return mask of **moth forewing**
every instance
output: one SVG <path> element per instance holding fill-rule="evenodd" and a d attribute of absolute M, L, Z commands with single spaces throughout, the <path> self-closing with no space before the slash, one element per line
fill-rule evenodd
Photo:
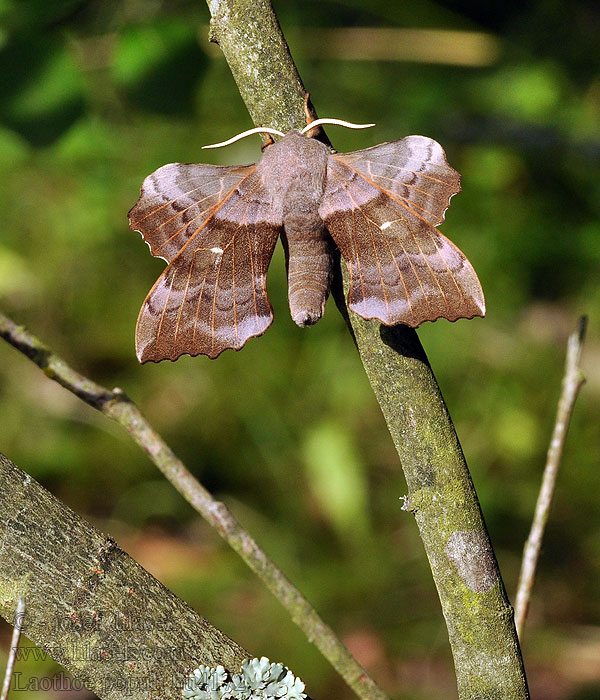
<path fill-rule="evenodd" d="M 442 146 L 427 137 L 412 136 L 353 153 L 332 155 L 329 159 L 326 189 L 320 211 L 348 267 L 350 277 L 349 308 L 366 319 L 377 319 L 388 326 L 403 323 L 412 327 L 441 318 L 452 320 L 485 315 L 484 297 L 477 275 L 463 253 L 434 227 L 443 221 L 451 197 L 460 190 L 460 175 L 448 165 Z"/>
<path fill-rule="evenodd" d="M 271 205 L 271 199 L 255 166 L 220 167 L 197 164 L 172 164 L 170 178 L 159 171 L 154 174 L 158 194 L 147 199 L 143 190 L 140 200 L 132 212 L 133 226 L 142 233 L 155 256 L 169 250 L 169 264 L 148 295 L 140 311 L 136 333 L 136 347 L 139 361 L 175 360 L 183 354 L 217 356 L 226 349 L 240 349 L 249 338 L 263 334 L 273 320 L 272 310 L 266 291 L 266 273 L 281 226 Z M 178 249 L 172 250 L 175 241 Z"/>

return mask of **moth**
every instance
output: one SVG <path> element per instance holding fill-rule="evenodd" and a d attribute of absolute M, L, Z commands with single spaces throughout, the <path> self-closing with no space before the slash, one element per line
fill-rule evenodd
<path fill-rule="evenodd" d="M 289 304 L 293 320 L 300 326 L 312 325 L 321 318 L 329 292 L 333 266 L 331 238 L 338 247 L 349 271 L 348 308 L 365 319 L 376 319 L 386 325 L 405 324 L 412 327 L 443 317 L 451 321 L 485 315 L 484 297 L 478 277 L 464 254 L 435 228 L 442 222 L 451 197 L 460 191 L 460 175 L 448 164 L 442 147 L 431 138 L 415 135 L 354 152 L 337 154 L 307 133 L 323 122 L 358 127 L 339 120 L 318 119 L 301 131 L 281 132 L 266 128 L 252 129 L 218 146 L 260 131 L 278 135 L 282 138 L 268 146 L 258 164 L 235 166 L 174 163 L 163 166 L 144 179 L 139 200 L 129 213 L 130 228 L 141 233 L 152 254 L 169 263 L 148 294 L 139 313 L 136 332 L 136 349 L 139 362 L 173 360 L 184 354 L 216 357 L 226 349 L 240 350 L 248 339 L 263 334 L 274 318 L 266 287 L 267 270 L 279 236 L 286 250 Z"/>

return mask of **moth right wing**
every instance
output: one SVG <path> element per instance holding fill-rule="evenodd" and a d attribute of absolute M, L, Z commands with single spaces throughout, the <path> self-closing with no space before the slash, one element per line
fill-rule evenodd
<path fill-rule="evenodd" d="M 482 289 L 474 269 L 461 251 L 435 228 L 443 219 L 451 197 L 460 190 L 460 175 L 447 164 L 443 148 L 432 139 L 421 136 L 411 136 L 356 152 L 329 156 L 326 188 L 319 211 L 334 241 L 338 246 L 348 267 L 350 279 L 348 298 L 350 309 L 365 319 L 377 319 L 388 326 L 402 323 L 413 327 L 442 317 L 451 320 L 485 315 L 485 304 Z"/>
<path fill-rule="evenodd" d="M 215 359 L 225 349 L 240 349 L 249 338 L 263 334 L 273 320 L 273 314 L 266 290 L 266 274 L 282 224 L 273 210 L 271 196 L 264 186 L 256 166 L 219 166 L 174 163 L 164 166 L 145 179 L 139 200 L 130 212 L 130 227 L 140 232 L 154 256 L 164 258 L 169 264 L 149 293 L 140 310 L 136 331 L 136 349 L 139 362 L 173 360 L 184 354 L 194 355 L 203 354 Z"/>

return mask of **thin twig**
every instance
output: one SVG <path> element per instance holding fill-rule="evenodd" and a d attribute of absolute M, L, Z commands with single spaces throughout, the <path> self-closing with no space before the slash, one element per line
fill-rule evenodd
<path fill-rule="evenodd" d="M 242 558 L 290 613 L 293 620 L 316 646 L 348 684 L 364 700 L 387 700 L 387 696 L 374 682 L 300 592 L 273 563 L 245 529 L 237 521 L 225 504 L 216 500 L 191 473 L 146 420 L 136 405 L 118 387 L 110 391 L 77 372 L 27 330 L 0 313 L 0 336 L 23 353 L 42 369 L 44 373 L 87 403 L 125 427 L 135 442 L 142 447 L 168 480 Z"/>
<path fill-rule="evenodd" d="M 5 675 L 0 700 L 7 700 L 8 696 L 18 648 L 21 635 L 22 625 L 25 608 L 25 603 L 24 598 L 20 595 L 15 614 L 15 621 L 9 654 L 7 662 Z"/>
<path fill-rule="evenodd" d="M 567 432 L 577 395 L 585 380 L 580 368 L 580 362 L 587 321 L 586 317 L 582 317 L 579 322 L 578 329 L 569 337 L 561 392 L 552 436 L 548 450 L 540 491 L 529 536 L 525 545 L 516 598 L 515 615 L 515 623 L 519 637 L 522 637 L 523 628 L 527 614 L 544 532 L 548 518 L 555 489 L 559 467 Z"/>

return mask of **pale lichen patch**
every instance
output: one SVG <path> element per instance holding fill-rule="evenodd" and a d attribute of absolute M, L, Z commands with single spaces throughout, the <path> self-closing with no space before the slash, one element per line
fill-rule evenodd
<path fill-rule="evenodd" d="M 477 593 L 483 593 L 489 591 L 497 582 L 499 575 L 489 541 L 484 531 L 474 531 L 456 530 L 450 536 L 445 548 L 446 555 L 456 568 L 459 575 L 465 585 L 471 590 Z"/>

